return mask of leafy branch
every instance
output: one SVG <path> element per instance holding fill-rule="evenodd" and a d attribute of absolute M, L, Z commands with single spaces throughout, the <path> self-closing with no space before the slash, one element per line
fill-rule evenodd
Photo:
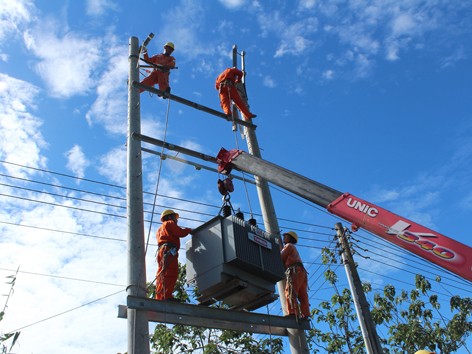
<path fill-rule="evenodd" d="M 13 348 L 19 338 L 20 332 L 13 332 L 0 335 L 0 341 L 2 354 L 5 354 Z M 6 296 L 6 299 L 3 310 L 0 313 L 0 321 L 2 321 L 8 307 L 8 303 L 10 298 L 14 292 L 14 286 L 16 282 L 17 276 L 19 270 L 19 266 L 15 274 L 16 275 L 12 275 L 5 277 L 9 280 L 5 283 L 10 286 L 8 294 L 2 296 Z M 11 339 L 12 341 L 9 349 L 4 343 Z"/>

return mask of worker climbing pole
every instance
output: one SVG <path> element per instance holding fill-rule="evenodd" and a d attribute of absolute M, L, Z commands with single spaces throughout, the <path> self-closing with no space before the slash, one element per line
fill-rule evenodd
<path fill-rule="evenodd" d="M 151 32 L 141 47 L 140 51 L 140 59 L 146 63 L 153 70 L 149 70 L 150 74 L 140 83 L 151 87 L 157 84 L 161 92 L 157 95 L 167 99 L 171 90 L 169 83 L 169 78 L 170 70 L 177 69 L 175 58 L 171 55 L 175 49 L 175 46 L 173 42 L 166 42 L 164 45 L 164 52 L 150 57 L 148 55 L 147 46 L 154 36 Z M 141 87 L 140 92 L 145 91 Z M 142 53 L 144 58 L 141 58 Z"/>
<path fill-rule="evenodd" d="M 244 75 L 242 71 L 235 67 L 224 69 L 224 71 L 216 78 L 215 87 L 219 92 L 220 103 L 223 110 L 227 115 L 232 115 L 231 102 L 232 100 L 243 115 L 245 120 L 249 120 L 256 117 L 256 115 L 250 112 L 245 100 L 243 100 L 236 85 L 241 84 Z"/>

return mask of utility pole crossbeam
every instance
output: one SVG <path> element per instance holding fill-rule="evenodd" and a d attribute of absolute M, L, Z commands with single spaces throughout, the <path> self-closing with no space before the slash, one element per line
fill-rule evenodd
<path fill-rule="evenodd" d="M 122 318 L 126 316 L 126 308 L 130 308 L 146 314 L 149 321 L 200 327 L 234 330 L 241 332 L 246 332 L 286 336 L 288 335 L 287 328 L 309 330 L 310 326 L 310 321 L 301 321 L 297 322 L 294 318 L 287 318 L 280 316 L 276 316 L 265 314 L 209 307 L 189 304 L 166 301 L 159 301 L 152 299 L 129 296 L 127 300 L 127 306 L 119 305 L 118 317 Z"/>
<path fill-rule="evenodd" d="M 196 170 L 200 170 L 202 169 L 210 171 L 215 173 L 219 173 L 217 169 L 215 168 L 211 168 L 204 165 L 198 164 L 194 162 L 174 156 L 163 153 L 142 147 L 142 151 L 155 155 L 159 156 L 162 160 L 169 159 L 183 163 L 193 166 Z M 255 182 L 251 180 L 243 178 L 238 176 L 232 175 L 233 180 L 234 179 L 241 180 L 241 181 L 255 185 Z"/>
<path fill-rule="evenodd" d="M 133 133 L 132 136 L 133 139 L 145 142 L 161 147 L 163 147 L 169 150 L 176 151 L 183 154 L 201 159 L 202 160 L 212 162 L 216 164 L 217 160 L 215 157 L 194 151 L 187 148 L 172 144 L 165 142 L 161 140 L 137 133 Z"/>
<path fill-rule="evenodd" d="M 335 227 L 342 250 L 342 258 L 345 268 L 351 292 L 362 333 L 367 352 L 369 354 L 382 354 L 383 352 L 378 335 L 377 334 L 375 324 L 373 323 L 368 303 L 363 290 L 362 285 L 346 236 L 347 229 L 343 228 L 341 223 L 336 223 Z"/>
<path fill-rule="evenodd" d="M 222 118 L 227 121 L 235 121 L 239 124 L 252 129 L 256 129 L 257 126 L 250 122 L 229 116 L 224 113 L 183 98 L 157 89 L 156 88 L 141 84 L 137 81 L 132 81 L 132 86 L 143 90 L 148 91 L 157 95 L 183 104 L 196 109 L 200 110 L 218 117 Z"/>

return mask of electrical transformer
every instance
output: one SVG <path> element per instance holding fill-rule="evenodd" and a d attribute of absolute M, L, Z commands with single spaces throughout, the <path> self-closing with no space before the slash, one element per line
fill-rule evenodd
<path fill-rule="evenodd" d="M 200 305 L 208 305 L 220 300 L 232 309 L 237 310 L 253 310 L 272 302 L 278 297 L 275 293 L 275 284 L 284 278 L 284 269 L 280 255 L 279 238 L 264 231 L 246 222 L 242 219 L 232 215 L 225 217 L 219 215 L 193 230 L 192 237 L 186 244 L 186 268 L 187 280 L 189 284 L 195 285 L 200 295 L 198 299 Z"/>

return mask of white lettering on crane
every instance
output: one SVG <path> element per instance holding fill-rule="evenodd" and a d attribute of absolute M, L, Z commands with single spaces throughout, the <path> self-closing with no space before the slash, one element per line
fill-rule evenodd
<path fill-rule="evenodd" d="M 456 254 L 452 250 L 448 249 L 429 240 L 429 239 L 434 238 L 439 238 L 437 234 L 422 232 L 414 232 L 406 230 L 412 225 L 402 220 L 398 220 L 394 225 L 388 227 L 387 234 L 394 235 L 403 242 L 410 243 L 414 244 L 422 249 L 422 250 L 430 252 L 438 258 L 447 260 L 455 258 Z"/>
<path fill-rule="evenodd" d="M 349 198 L 347 202 L 347 206 L 354 209 L 358 210 L 363 213 L 373 218 L 377 216 L 379 212 L 376 208 L 371 206 L 366 203 L 362 203 L 359 201 L 355 199 L 351 198 Z"/>
<path fill-rule="evenodd" d="M 402 220 L 399 220 L 393 225 L 388 228 L 390 229 L 386 232 L 387 234 L 398 235 L 403 233 L 412 225 Z M 412 232 L 408 231 L 408 234 L 413 235 L 420 237 L 430 237 L 437 238 L 437 235 L 430 233 Z"/>

